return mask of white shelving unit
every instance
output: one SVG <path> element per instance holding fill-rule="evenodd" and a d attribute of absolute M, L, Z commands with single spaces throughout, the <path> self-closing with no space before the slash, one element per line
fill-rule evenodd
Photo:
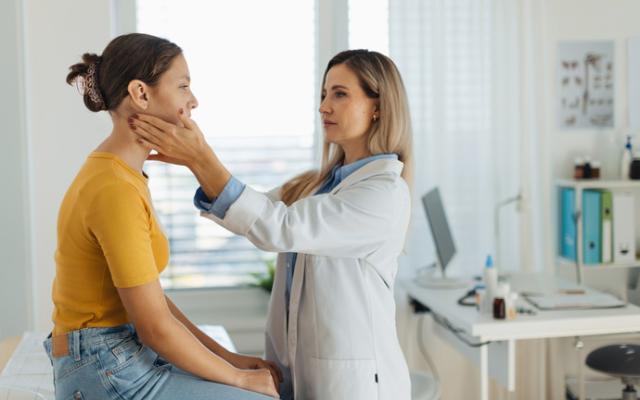
<path fill-rule="evenodd" d="M 589 270 L 640 267 L 640 259 L 636 259 L 634 262 L 624 263 L 591 264 L 585 266 L 583 260 L 583 241 L 582 192 L 587 189 L 600 189 L 614 191 L 629 190 L 636 191 L 640 191 L 640 181 L 634 180 L 602 180 L 598 179 L 584 180 L 576 180 L 562 179 L 556 181 L 556 188 L 573 188 L 575 191 L 575 204 L 574 204 L 577 222 L 576 227 L 576 248 L 577 250 L 576 261 L 558 255 L 558 262 L 563 265 L 574 266 L 577 270 L 577 280 L 580 285 L 582 282 L 583 267 Z M 558 221 L 559 225 L 562 222 Z"/>

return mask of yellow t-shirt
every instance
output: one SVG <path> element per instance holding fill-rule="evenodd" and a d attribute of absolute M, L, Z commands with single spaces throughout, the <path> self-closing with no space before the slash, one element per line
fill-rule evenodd
<path fill-rule="evenodd" d="M 147 178 L 133 169 L 114 154 L 94 151 L 88 158 L 68 190 L 62 202 L 58 217 L 56 261 L 56 273 L 52 293 L 54 308 L 53 315 L 54 335 L 89 327 L 112 327 L 130 322 L 116 289 L 137 286 L 156 280 L 166 265 L 169 257 L 168 242 L 155 216 L 147 184 Z"/>

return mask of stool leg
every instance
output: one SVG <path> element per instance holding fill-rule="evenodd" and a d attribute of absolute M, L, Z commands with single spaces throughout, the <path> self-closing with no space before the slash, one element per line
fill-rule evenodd
<path fill-rule="evenodd" d="M 633 385 L 631 385 L 627 384 L 623 392 L 622 400 L 638 400 L 637 395 L 637 393 Z"/>

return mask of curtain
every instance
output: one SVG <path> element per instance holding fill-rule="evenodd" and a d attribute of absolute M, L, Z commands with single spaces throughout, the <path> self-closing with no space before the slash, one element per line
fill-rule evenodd
<path fill-rule="evenodd" d="M 481 275 L 486 254 L 494 254 L 500 271 L 543 271 L 553 258 L 544 233 L 549 232 L 550 214 L 544 205 L 550 183 L 545 181 L 548 155 L 540 130 L 544 107 L 541 103 L 545 61 L 542 49 L 542 2 L 531 0 L 389 0 L 389 53 L 398 65 L 408 92 L 414 133 L 415 175 L 411 225 L 400 273 L 401 279 L 411 279 L 420 267 L 435 261 L 436 255 L 420 197 L 432 187 L 439 187 L 458 253 L 447 270 L 450 275 Z M 444 399 L 460 399 L 472 397 L 479 389 L 479 373 L 473 364 L 436 336 L 428 320 L 421 339 L 416 334 L 419 316 L 412 315 L 401 284 L 396 290 L 400 339 L 411 369 L 428 369 L 417 345 L 418 340 L 423 342 L 439 373 Z M 553 347 L 546 340 L 517 342 L 516 392 L 510 394 L 495 385 L 491 385 L 491 398 L 562 398 L 561 372 L 553 368 Z M 522 194 L 522 201 L 510 203 L 496 210 L 497 204 Z"/>

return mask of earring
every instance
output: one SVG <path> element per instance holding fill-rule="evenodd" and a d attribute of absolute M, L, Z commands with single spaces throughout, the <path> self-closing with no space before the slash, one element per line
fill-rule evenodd
<path fill-rule="evenodd" d="M 375 113 L 373 116 L 373 122 L 377 122 L 378 117 Z"/>

